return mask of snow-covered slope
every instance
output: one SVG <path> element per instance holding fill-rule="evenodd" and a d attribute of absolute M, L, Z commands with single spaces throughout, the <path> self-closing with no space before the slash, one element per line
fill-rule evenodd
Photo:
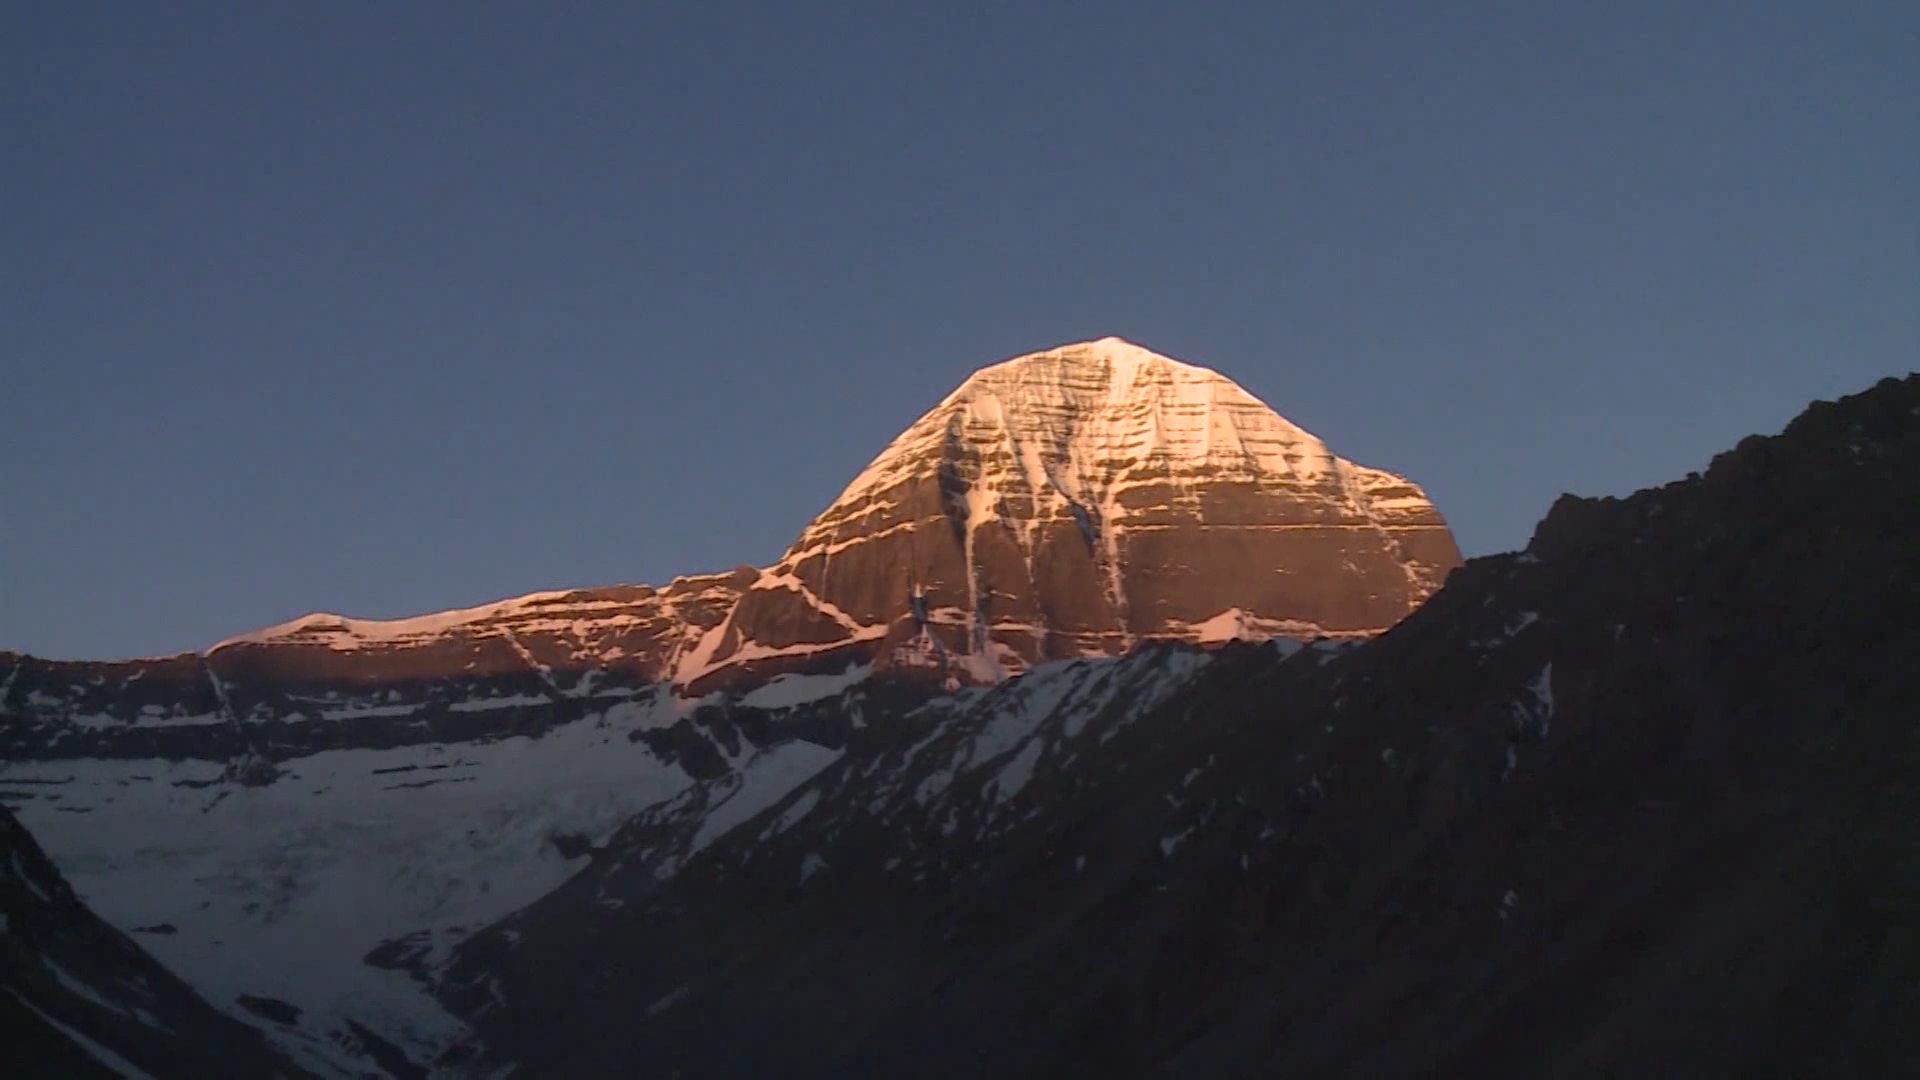
<path fill-rule="evenodd" d="M 589 699 L 576 717 L 476 739 L 325 749 L 247 768 L 223 758 L 109 757 L 0 762 L 0 796 L 55 855 L 79 895 L 217 1005 L 264 1028 L 310 1069 L 343 1075 L 367 1066 L 389 1044 L 414 1062 L 429 1061 L 464 1031 L 426 993 L 434 968 L 463 936 L 539 898 L 582 869 L 629 817 L 674 798 L 715 769 L 744 789 L 732 807 L 716 799 L 713 829 L 754 802 L 775 799 L 838 756 L 838 749 L 781 733 L 799 709 L 861 687 L 858 673 L 820 686 L 800 677 L 764 689 L 751 706 L 680 699 L 665 684 L 635 696 Z M 730 716 L 728 730 L 710 735 L 711 713 Z M 511 702 L 502 708 L 526 715 L 531 707 Z"/>
<path fill-rule="evenodd" d="M 223 1076 L 298 1078 L 307 1074 L 290 1059 L 274 1053 L 256 1030 L 220 1013 L 123 933 L 109 925 L 81 901 L 41 847 L 9 810 L 0 806 L 0 1071 L 11 1077 L 150 1077 L 160 1080 Z"/>

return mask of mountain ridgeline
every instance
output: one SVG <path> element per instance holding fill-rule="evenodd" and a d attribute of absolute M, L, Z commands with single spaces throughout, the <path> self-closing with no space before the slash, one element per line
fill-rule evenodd
<path fill-rule="evenodd" d="M 1777 438 L 1750 438 L 1698 476 L 1624 499 L 1561 499 L 1524 552 L 1470 561 L 1428 605 L 1370 644 L 1238 644 L 1210 655 L 1172 644 L 1045 669 L 986 692 L 930 704 L 891 723 L 741 827 L 665 875 L 655 863 L 669 812 L 639 819 L 584 874 L 459 947 L 441 993 L 478 1033 L 454 1060 L 520 1066 L 515 1075 L 845 1076 L 1688 1075 L 1895 1075 L 1920 1060 L 1920 800 L 1911 778 L 1920 761 L 1920 622 L 1920 376 L 1810 409 Z"/>
<path fill-rule="evenodd" d="M 446 739 L 514 731 L 474 716 L 447 719 L 446 706 L 495 698 L 556 707 L 617 688 L 673 683 L 686 697 L 756 685 L 783 674 L 838 672 L 859 665 L 916 672 L 938 683 L 988 684 L 1044 661 L 1120 653 L 1141 640 L 1217 641 L 1243 635 L 1368 635 L 1391 625 L 1431 594 L 1460 557 L 1442 518 L 1411 481 L 1342 460 L 1224 377 L 1111 338 L 1028 355 L 983 369 L 893 441 L 772 567 L 677 579 L 665 587 L 625 586 L 542 593 L 465 610 L 385 622 L 318 613 L 221 642 L 200 654 L 120 662 L 64 662 L 0 653 L 11 717 L 6 747 L 13 756 L 72 755 L 75 745 L 48 746 L 57 734 L 98 755 L 189 752 L 194 739 L 224 740 L 221 752 L 299 753 L 393 739 Z M 367 723 L 367 712 L 400 705 L 425 726 Z"/>
<path fill-rule="evenodd" d="M 1920 376 L 1812 407 L 1779 436 L 1750 438 L 1698 476 L 1624 499 L 1561 499 L 1523 552 L 1462 563 L 1442 519 L 1410 480 L 1344 461 L 1221 376 L 1106 338 L 986 367 L 898 437 L 771 567 L 647 586 L 557 592 L 391 623 L 316 614 L 179 657 L 97 664 L 0 655 L 0 792 L 88 906 L 129 936 L 93 961 L 107 980 L 137 942 L 225 1016 L 182 1021 L 194 1044 L 246 1046 L 242 1075 L 782 1076 L 1883 1074 L 1920 1057 L 1919 836 L 1911 787 L 1920 686 L 1904 659 L 1920 642 Z M 16 950 L 16 998 L 47 1016 L 75 1016 L 54 966 Z M 87 1030 L 106 1052 L 153 1032 L 95 1017 Z"/>

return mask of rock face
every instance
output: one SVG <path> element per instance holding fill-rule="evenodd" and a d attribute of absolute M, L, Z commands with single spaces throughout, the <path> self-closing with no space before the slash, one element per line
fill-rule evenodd
<path fill-rule="evenodd" d="M 1047 1076 L 1904 1076 L 1920 1058 L 1920 725 L 1920 622 L 1920 375 L 1811 408 L 1778 437 L 1747 439 L 1700 476 L 1621 499 L 1561 499 L 1524 552 L 1473 560 L 1416 614 L 1368 642 L 1233 644 L 1216 651 L 1152 642 L 1120 658 L 1065 661 L 890 716 L 829 766 L 697 852 L 680 839 L 700 791 L 637 818 L 587 871 L 459 947 L 441 997 L 478 1031 L 448 1064 L 521 1076 Z"/>
<path fill-rule="evenodd" d="M 1021 357 L 981 370 L 894 441 L 745 593 L 718 643 L 701 659 L 708 671 L 790 651 L 850 648 L 885 663 L 913 663 L 930 652 L 983 683 L 1043 660 L 1114 654 L 1145 638 L 1210 641 L 1240 636 L 1373 634 L 1397 622 L 1432 593 L 1461 558 L 1444 522 L 1419 488 L 1404 478 L 1344 461 L 1228 379 L 1110 337 Z"/>

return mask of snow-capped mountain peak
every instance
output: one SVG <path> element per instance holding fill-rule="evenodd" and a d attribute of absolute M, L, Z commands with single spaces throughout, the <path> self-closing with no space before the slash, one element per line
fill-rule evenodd
<path fill-rule="evenodd" d="M 1217 617 L 1235 610 L 1240 634 L 1365 635 L 1386 628 L 1428 596 L 1460 558 L 1444 523 L 1418 487 L 1396 475 L 1352 464 L 1226 377 L 1114 336 L 1038 351 L 982 367 L 894 439 L 771 567 L 676 580 L 662 589 L 631 585 L 541 593 L 406 619 L 362 619 L 320 612 L 221 641 L 197 657 L 143 663 L 177 666 L 190 682 L 258 677 L 420 679 L 519 673 L 564 697 L 587 672 L 611 670 L 644 682 L 673 681 L 694 697 L 716 686 L 858 665 L 926 667 L 962 682 L 992 682 L 1043 660 L 1114 654 L 1147 637 L 1210 641 Z"/>
<path fill-rule="evenodd" d="M 1395 475 L 1353 464 L 1219 373 L 1110 337 L 1027 354 L 983 368 L 905 430 L 807 527 L 772 572 L 797 584 L 775 614 L 755 609 L 741 639 L 768 640 L 755 631 L 813 644 L 888 629 L 881 662 L 916 635 L 929 640 L 911 655 L 990 674 L 1018 670 L 1042 660 L 1115 652 L 1147 637 L 1198 640 L 1208 620 L 1237 607 L 1266 633 L 1366 634 L 1391 624 L 1429 595 L 1460 558 L 1443 521 L 1417 486 Z M 917 589 L 925 614 L 902 626 Z"/>
<path fill-rule="evenodd" d="M 1322 442 L 1278 415 L 1233 381 L 1213 371 L 1172 359 L 1118 338 L 1110 337 L 1021 356 L 981 369 L 902 434 L 836 499 L 836 506 L 883 489 L 940 459 L 940 447 L 958 431 L 971 438 L 1000 439 L 1029 491 L 1054 489 L 1072 499 L 1097 491 L 1130 472 L 1166 471 L 1232 475 L 1315 476 L 1331 469 L 1334 459 Z"/>

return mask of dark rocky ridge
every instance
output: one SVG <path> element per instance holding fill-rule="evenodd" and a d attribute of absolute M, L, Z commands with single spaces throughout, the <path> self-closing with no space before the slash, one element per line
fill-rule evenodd
<path fill-rule="evenodd" d="M 582 876 L 464 946 L 442 995 L 481 1032 L 461 1061 L 519 1064 L 518 1077 L 644 1072 L 693 1076 L 1897 1075 L 1920 1057 L 1920 802 L 1910 778 L 1920 763 L 1920 623 L 1920 375 L 1809 409 L 1778 437 L 1748 439 L 1700 476 L 1623 499 L 1561 499 L 1523 553 L 1470 561 L 1430 603 L 1376 641 L 1339 650 L 1231 646 L 1160 698 L 1094 693 L 1104 675 L 1049 673 L 878 724 L 840 762 L 664 879 L 653 871 L 665 823 L 638 823 Z M 1064 687 L 1023 744 L 990 733 L 1049 684 Z M 1194 662 L 1162 645 L 1118 663 L 1129 687 Z"/>

